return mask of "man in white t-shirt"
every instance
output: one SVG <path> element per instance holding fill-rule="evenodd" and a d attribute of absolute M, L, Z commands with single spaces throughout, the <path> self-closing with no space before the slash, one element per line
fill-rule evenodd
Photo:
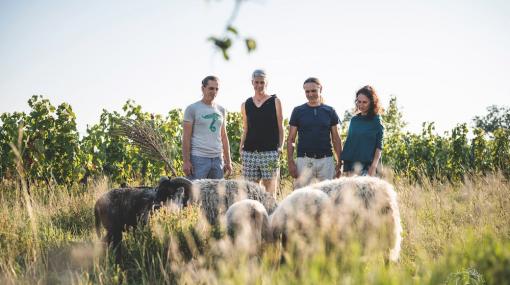
<path fill-rule="evenodd" d="M 202 99 L 188 106 L 184 112 L 183 129 L 182 149 L 183 159 L 183 170 L 186 176 L 192 180 L 209 178 L 212 179 L 220 179 L 224 177 L 224 173 L 229 176 L 232 170 L 228 137 L 226 131 L 226 113 L 224 108 L 214 102 L 218 92 L 219 81 L 217 77 L 213 76 L 207 76 L 202 81 Z"/>

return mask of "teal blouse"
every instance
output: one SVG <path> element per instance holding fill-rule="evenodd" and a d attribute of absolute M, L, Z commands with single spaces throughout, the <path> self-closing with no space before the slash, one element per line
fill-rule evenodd
<path fill-rule="evenodd" d="M 381 122 L 380 116 L 376 115 L 372 117 L 364 116 L 358 114 L 351 119 L 347 136 L 341 155 L 341 159 L 345 161 L 360 162 L 371 162 L 373 158 L 376 149 L 382 149 L 383 143 L 383 136 L 384 128 Z"/>

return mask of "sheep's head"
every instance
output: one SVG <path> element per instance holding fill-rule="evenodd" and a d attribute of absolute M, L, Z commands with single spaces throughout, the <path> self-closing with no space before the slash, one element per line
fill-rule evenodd
<path fill-rule="evenodd" d="M 180 177 L 170 179 L 161 179 L 157 188 L 156 199 L 155 201 L 157 205 L 162 202 L 173 201 L 182 206 L 187 206 L 189 200 L 191 196 L 192 186 L 192 182 L 186 178 Z"/>

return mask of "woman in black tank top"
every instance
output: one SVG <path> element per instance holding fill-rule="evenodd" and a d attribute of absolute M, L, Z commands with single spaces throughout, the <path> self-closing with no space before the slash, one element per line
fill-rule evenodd
<path fill-rule="evenodd" d="M 277 151 L 279 142 L 278 137 L 279 133 L 276 112 L 276 107 L 275 103 L 276 95 L 273 95 L 268 99 L 259 107 L 257 107 L 254 102 L 252 97 L 248 98 L 245 103 L 245 107 L 248 129 L 243 149 L 245 151 Z"/>
<path fill-rule="evenodd" d="M 240 144 L 240 152 L 242 160 L 242 171 L 245 179 L 256 182 L 262 182 L 268 192 L 275 193 L 279 171 L 279 161 L 280 151 L 283 141 L 283 120 L 280 100 L 274 95 L 270 96 L 266 94 L 266 88 L 267 84 L 265 71 L 261 70 L 255 70 L 252 75 L 252 84 L 255 92 L 254 96 L 247 99 L 241 106 L 241 111 L 243 118 L 243 132 Z"/>

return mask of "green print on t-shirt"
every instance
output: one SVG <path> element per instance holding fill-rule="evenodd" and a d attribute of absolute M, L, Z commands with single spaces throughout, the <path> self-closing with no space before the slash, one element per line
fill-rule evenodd
<path fill-rule="evenodd" d="M 212 119 L 212 121 L 209 127 L 209 129 L 212 131 L 210 132 L 215 132 L 217 130 L 214 124 L 218 119 L 220 116 L 220 115 L 216 113 L 212 113 L 210 114 L 201 116 L 203 117 L 201 118 L 208 119 Z"/>

